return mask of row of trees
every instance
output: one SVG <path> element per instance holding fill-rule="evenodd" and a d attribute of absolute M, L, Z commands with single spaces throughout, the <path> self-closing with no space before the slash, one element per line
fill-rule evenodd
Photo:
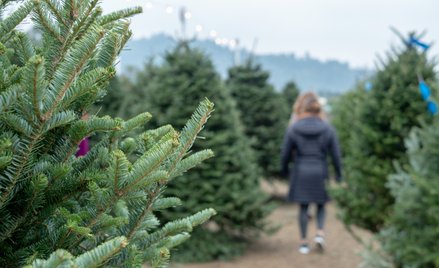
<path fill-rule="evenodd" d="M 210 60 L 201 52 L 193 50 L 184 41 L 166 55 L 163 64 L 146 66 L 133 83 L 124 78 L 115 78 L 114 61 L 131 35 L 128 18 L 140 12 L 140 8 L 127 9 L 103 15 L 99 0 L 26 0 L 0 23 L 0 267 L 14 267 L 28 265 L 32 267 L 142 267 L 145 261 L 154 267 L 163 267 L 170 260 L 170 250 L 189 238 L 189 232 L 195 237 L 180 251 L 183 258 L 203 260 L 239 254 L 248 238 L 268 229 L 265 218 L 272 209 L 258 183 L 263 176 L 274 176 L 277 172 L 278 143 L 288 120 L 290 103 L 285 102 L 268 83 L 268 74 L 251 62 L 231 70 L 229 79 L 225 84 L 215 71 Z M 42 37 L 36 42 L 30 36 L 14 29 L 29 15 Z M 84 158 L 74 156 L 79 144 L 85 137 L 93 137 L 92 148 Z M 291 102 L 298 90 L 290 86 L 286 94 Z M 93 113 L 93 104 L 103 99 L 99 113 Z M 0 14 L 9 4 L 15 1 L 0 1 Z M 215 107 L 211 99 L 217 107 L 206 129 L 203 128 Z M 243 91 L 252 91 L 250 100 Z M 87 113 L 92 114 L 89 119 L 81 119 Z M 108 86 L 111 93 L 105 98 Z M 193 172 L 185 172 L 196 166 Z"/>
<path fill-rule="evenodd" d="M 208 57 L 183 42 L 166 55 L 162 65 L 149 64 L 137 76 L 135 82 L 115 76 L 114 61 L 131 35 L 127 18 L 140 12 L 140 8 L 129 9 L 103 15 L 98 0 L 40 1 L 28 0 L 15 12 L 1 21 L 0 61 L 2 67 L 0 90 L 0 220 L 0 265 L 6 267 L 30 264 L 36 267 L 50 267 L 58 264 L 88 267 L 98 266 L 137 267 L 148 261 L 152 266 L 162 266 L 170 259 L 169 250 L 186 240 L 191 232 L 194 237 L 179 253 L 181 258 L 187 260 L 202 260 L 232 256 L 241 253 L 247 240 L 268 229 L 265 218 L 272 209 L 259 185 L 260 178 L 277 176 L 278 146 L 289 116 L 289 108 L 298 92 L 293 83 L 287 87 L 282 98 L 268 83 L 269 74 L 251 61 L 230 70 L 230 78 L 225 82 L 221 80 Z M 13 29 L 30 14 L 42 40 L 36 41 L 28 35 Z M 74 157 L 80 140 L 92 136 L 93 147 L 85 157 Z M 204 99 L 192 116 L 193 109 L 206 97 L 215 102 L 217 107 L 208 127 L 203 129 L 213 109 L 213 102 Z M 2 11 L 12 1 L 2 1 L 0 7 Z M 179 176 L 198 164 L 194 172 Z M 94 114 L 87 120 L 81 119 L 85 113 Z M 215 160 L 202 162 L 213 156 L 212 148 L 216 155 Z M 203 226 L 193 231 L 193 227 L 206 222 Z M 99 113 L 93 113 L 93 108 L 99 107 Z M 92 106 L 99 99 L 104 103 Z M 114 119 L 107 114 L 120 117 Z"/>
<path fill-rule="evenodd" d="M 437 78 L 434 61 L 428 59 L 425 51 L 419 51 L 417 47 L 403 39 L 404 47 L 392 50 L 385 61 L 381 61 L 381 67 L 370 79 L 373 88 L 364 88 L 362 83 L 354 90 L 344 95 L 335 103 L 332 116 L 339 133 L 344 153 L 344 170 L 347 187 L 332 190 L 332 194 L 338 205 L 341 218 L 347 226 L 355 225 L 375 233 L 381 245 L 381 259 L 377 261 L 375 253 L 368 261 L 371 267 L 439 267 L 438 241 L 439 207 L 437 190 L 439 174 L 437 162 L 439 154 L 437 144 L 438 122 L 427 109 L 428 105 L 423 99 L 419 89 L 420 78 L 424 80 L 431 88 L 433 97 L 438 95 Z M 419 37 L 412 33 L 407 40 Z"/>
<path fill-rule="evenodd" d="M 260 189 L 260 178 L 278 176 L 279 168 L 279 150 L 283 134 L 289 120 L 291 105 L 299 93 L 293 82 L 280 94 L 268 82 L 269 74 L 258 65 L 250 60 L 243 65 L 230 68 L 228 80 L 223 81 L 215 69 L 210 59 L 203 53 L 190 47 L 190 43 L 182 40 L 174 49 L 165 55 L 161 64 L 146 64 L 144 70 L 138 72 L 133 81 L 123 77 L 114 78 L 107 97 L 97 106 L 100 114 L 107 114 L 127 118 L 146 109 L 156 115 L 152 120 L 152 126 L 158 126 L 170 123 L 175 126 L 180 127 L 200 98 L 207 97 L 216 104 L 215 112 L 202 134 L 203 138 L 194 145 L 194 149 L 211 148 L 215 153 L 215 158 L 204 163 L 194 170 L 168 185 L 167 192 L 187 201 L 180 208 L 161 213 L 161 219 L 168 221 L 210 207 L 214 208 L 218 213 L 210 222 L 194 232 L 191 239 L 175 255 L 179 261 L 204 261 L 217 258 L 226 258 L 240 254 L 245 247 L 246 241 L 261 232 L 270 228 L 264 220 L 274 206 L 268 203 L 268 198 Z"/>

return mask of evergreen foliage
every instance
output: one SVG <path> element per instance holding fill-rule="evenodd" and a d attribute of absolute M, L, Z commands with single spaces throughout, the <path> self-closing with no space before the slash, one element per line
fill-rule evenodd
<path fill-rule="evenodd" d="M 419 126 L 420 120 L 429 121 L 432 117 L 427 111 L 427 105 L 422 98 L 418 88 L 418 75 L 422 76 L 428 84 L 436 80 L 433 63 L 428 60 L 425 52 L 420 52 L 414 47 L 406 43 L 402 49 L 395 49 L 389 54 L 386 62 L 382 62 L 383 66 L 371 79 L 372 88 L 369 92 L 359 88 L 341 99 L 339 106 L 334 112 L 335 124 L 343 140 L 344 162 L 344 172 L 347 184 L 346 188 L 337 189 L 333 191 L 333 196 L 340 208 L 340 215 L 347 225 L 353 224 L 377 233 L 383 226 L 391 213 L 394 199 L 386 186 L 388 176 L 394 172 L 393 161 L 399 161 L 403 166 L 407 161 L 404 141 L 412 127 Z"/>
<path fill-rule="evenodd" d="M 2 19 L 4 14 L 3 14 L 6 9 L 6 7 L 8 7 L 11 3 L 18 2 L 18 0 L 1 0 L 0 3 L 0 22 Z"/>
<path fill-rule="evenodd" d="M 355 130 L 351 127 L 355 127 L 359 122 L 356 122 L 359 113 L 363 102 L 368 101 L 364 98 L 368 98 L 368 92 L 364 90 L 360 83 L 352 90 L 338 97 L 334 98 L 331 103 L 331 122 L 337 130 L 337 134 L 339 138 L 342 154 L 345 158 L 345 159 L 353 153 L 356 149 L 350 144 L 353 140 L 355 135 Z M 346 123 L 350 123 L 353 122 L 355 123 L 349 125 Z"/>
<path fill-rule="evenodd" d="M 125 77 L 117 75 L 111 79 L 108 87 L 106 96 L 102 100 L 95 104 L 96 109 L 96 113 L 100 114 L 109 115 L 113 117 L 119 117 L 125 119 L 129 118 L 137 114 L 132 110 L 132 106 L 136 103 L 132 95 L 137 95 L 133 91 L 133 85 L 131 81 Z M 138 112 L 141 109 L 137 109 Z"/>
<path fill-rule="evenodd" d="M 165 55 L 164 62 L 159 66 L 148 66 L 144 73 L 139 75 L 149 79 L 139 77 L 138 81 L 147 80 L 145 101 L 148 109 L 156 115 L 155 124 L 159 125 L 171 123 L 177 127 L 184 124 L 184 118 L 190 114 L 189 107 L 205 96 L 214 101 L 217 106 L 214 116 L 209 120 L 209 125 L 202 133 L 203 139 L 198 141 L 194 147 L 197 151 L 208 147 L 215 151 L 215 161 L 208 161 L 180 179 L 172 182 L 169 186 L 167 193 L 188 201 L 171 212 L 165 211 L 162 215 L 164 220 L 171 220 L 212 206 L 219 214 L 203 228 L 196 231 L 192 237 L 178 253 L 179 260 L 188 261 L 205 261 L 216 258 L 225 258 L 240 254 L 243 248 L 245 239 L 257 233 L 265 227 L 264 219 L 272 208 L 266 204 L 267 198 L 260 189 L 259 180 L 260 176 L 248 140 L 245 138 L 237 110 L 229 91 L 224 87 L 209 58 L 199 51 L 191 49 L 186 42 L 181 42 L 176 48 Z"/>
<path fill-rule="evenodd" d="M 285 101 L 288 108 L 287 110 L 290 112 L 292 112 L 292 108 L 296 100 L 300 93 L 300 91 L 295 82 L 294 81 L 290 81 L 283 88 L 281 93 L 284 100 Z"/>
<path fill-rule="evenodd" d="M 268 83 L 269 73 L 263 70 L 261 65 L 253 63 L 250 59 L 245 64 L 233 67 L 229 71 L 229 76 L 227 81 L 227 85 L 230 89 L 233 97 L 236 101 L 244 127 L 245 134 L 251 140 L 254 151 L 256 155 L 258 166 L 262 168 L 264 177 L 278 177 L 280 169 L 280 155 L 279 151 L 282 143 L 285 128 L 287 126 L 290 113 L 285 101 L 279 93 Z M 285 94 L 291 95 L 293 93 L 287 90 Z"/>
<path fill-rule="evenodd" d="M 406 141 L 409 165 L 398 166 L 397 173 L 390 176 L 388 186 L 395 201 L 392 213 L 387 225 L 381 232 L 379 236 L 384 251 L 392 258 L 396 267 L 439 267 L 439 228 L 439 147 L 439 122 L 436 118 L 434 124 L 414 129 L 410 136 Z"/>
<path fill-rule="evenodd" d="M 0 23 L 0 267 L 16 267 L 27 265 L 34 267 L 142 267 L 146 261 L 153 267 L 163 267 L 169 259 L 170 250 L 187 239 L 192 228 L 208 220 L 216 212 L 206 207 L 192 215 L 161 223 L 154 214 L 179 205 L 180 199 L 162 195 L 167 183 L 212 155 L 210 150 L 189 152 L 193 142 L 213 110 L 213 104 L 205 99 L 179 134 L 169 125 L 127 137 L 134 130 L 144 126 L 150 119 L 150 113 L 142 113 L 126 121 L 118 118 L 92 116 L 87 120 L 80 119 L 93 102 L 105 95 L 105 89 L 114 73 L 113 62 L 131 35 L 127 18 L 142 11 L 138 7 L 103 15 L 98 0 L 28 0 Z M 42 46 L 37 46 L 26 35 L 13 29 L 29 14 L 42 34 Z M 86 156 L 78 158 L 74 155 L 81 139 L 101 132 L 102 137 Z M 18 59 L 18 64 L 12 64 L 10 59 Z"/>
<path fill-rule="evenodd" d="M 108 93 L 103 100 L 99 102 L 95 105 L 96 111 L 100 114 L 105 114 L 116 117 L 120 117 L 124 119 L 130 118 L 145 110 L 146 96 L 145 88 L 148 83 L 149 76 L 145 75 L 136 75 L 134 81 L 128 77 L 119 75 L 112 78 L 108 88 Z M 145 70 L 151 69 L 146 66 Z"/>

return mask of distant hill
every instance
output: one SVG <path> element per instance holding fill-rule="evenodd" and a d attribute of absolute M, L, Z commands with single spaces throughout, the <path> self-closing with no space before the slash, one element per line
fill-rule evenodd
<path fill-rule="evenodd" d="M 365 77 L 371 72 L 365 69 L 356 69 L 352 68 L 346 63 L 334 60 L 327 61 L 323 61 L 310 57 L 298 57 L 293 54 L 256 54 L 254 57 L 256 61 L 262 64 L 264 68 L 271 73 L 270 81 L 277 89 L 281 89 L 289 80 L 294 80 L 302 90 L 314 90 L 321 93 L 332 94 L 344 92 L 353 87 L 355 82 Z M 122 52 L 120 66 L 122 72 L 128 75 L 129 65 L 137 69 L 141 69 L 144 63 L 153 57 L 155 61 L 160 62 L 162 57 L 166 51 L 171 49 L 176 45 L 176 41 L 173 37 L 162 34 L 158 34 L 146 39 L 130 40 L 127 45 L 127 49 Z M 234 52 L 227 47 L 216 45 L 212 40 L 198 40 L 193 42 L 193 46 L 202 50 L 211 57 L 217 69 L 223 77 L 226 77 L 228 68 L 234 64 Z M 245 50 L 239 50 L 241 62 L 249 57 L 249 52 Z"/>

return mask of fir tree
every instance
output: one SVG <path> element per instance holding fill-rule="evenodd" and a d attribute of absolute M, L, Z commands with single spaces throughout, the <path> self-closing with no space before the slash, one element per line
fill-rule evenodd
<path fill-rule="evenodd" d="M 439 267 L 439 228 L 439 164 L 439 121 L 436 119 L 434 124 L 414 129 L 412 133 L 406 142 L 409 165 L 399 166 L 396 174 L 390 176 L 388 186 L 395 201 L 392 215 L 379 236 L 383 249 L 393 260 L 396 267 Z"/>
<path fill-rule="evenodd" d="M 117 76 L 112 79 L 108 88 L 108 94 L 99 102 L 95 105 L 96 111 L 100 114 L 104 114 L 125 119 L 130 118 L 145 110 L 146 93 L 145 88 L 148 83 L 149 75 L 144 74 L 140 75 L 136 75 L 134 80 L 122 75 L 123 76 Z M 148 67 L 152 64 L 146 64 L 144 73 L 145 71 L 153 69 Z M 135 72 L 138 74 L 138 70 L 128 70 L 131 72 Z"/>
<path fill-rule="evenodd" d="M 346 157 L 352 155 L 352 151 L 356 150 L 351 144 L 353 141 L 355 134 L 357 130 L 354 129 L 357 125 L 359 111 L 361 106 L 368 96 L 368 92 L 364 90 L 360 82 L 354 89 L 334 99 L 331 104 L 331 122 L 337 130 L 337 134 L 339 138 L 342 151 L 342 155 Z M 346 122 L 356 122 L 348 126 Z"/>
<path fill-rule="evenodd" d="M 133 94 L 132 89 L 131 82 L 124 77 L 117 75 L 111 79 L 107 89 L 107 93 L 103 99 L 99 102 L 95 104 L 97 114 L 105 114 L 114 117 L 119 117 L 125 119 L 129 118 L 133 115 L 128 110 L 130 106 L 126 104 L 128 99 L 130 99 L 132 94 Z"/>
<path fill-rule="evenodd" d="M 4 14 L 3 14 L 6 9 L 6 7 L 12 3 L 17 2 L 19 1 L 17 0 L 2 0 L 0 3 L 0 22 L 2 19 Z"/>
<path fill-rule="evenodd" d="M 191 239 L 179 253 L 179 260 L 191 260 L 204 261 L 215 258 L 224 258 L 239 254 L 242 248 L 241 239 L 258 232 L 264 227 L 264 219 L 270 208 L 266 203 L 266 197 L 260 189 L 259 176 L 248 141 L 245 137 L 239 119 L 239 115 L 229 91 L 223 85 L 210 60 L 202 53 L 189 47 L 186 42 L 181 42 L 174 50 L 165 55 L 163 64 L 154 68 L 150 66 L 144 75 L 148 76 L 147 93 L 146 99 L 149 110 L 158 115 L 154 118 L 157 125 L 171 123 L 176 126 L 181 126 L 184 122 L 184 118 L 190 114 L 189 106 L 195 103 L 205 95 L 217 105 L 215 115 L 209 120 L 209 125 L 202 133 L 203 138 L 193 147 L 197 149 L 210 148 L 215 151 L 216 156 L 214 161 L 208 161 L 182 178 L 171 183 L 167 192 L 188 201 L 174 211 L 163 213 L 163 219 L 170 220 L 207 207 L 211 207 L 218 211 L 218 215 L 203 229 L 196 230 Z"/>
<path fill-rule="evenodd" d="M 249 60 L 246 64 L 229 68 L 229 77 L 226 84 L 230 88 L 232 95 L 236 101 L 244 127 L 246 136 L 252 141 L 252 147 L 256 154 L 258 166 L 262 168 L 263 175 L 267 177 L 279 176 L 280 167 L 280 155 L 279 151 L 290 114 L 285 102 L 280 94 L 276 92 L 272 86 L 268 83 L 269 73 L 263 70 L 260 64 L 256 64 Z"/>
<path fill-rule="evenodd" d="M 282 96 L 286 103 L 287 109 L 290 112 L 292 112 L 292 107 L 300 93 L 300 91 L 295 82 L 293 81 L 289 81 L 282 90 Z"/>
<path fill-rule="evenodd" d="M 203 223 L 215 213 L 212 209 L 203 210 L 191 216 L 160 224 L 154 213 L 180 204 L 180 198 L 164 197 L 163 192 L 167 183 L 193 166 L 212 156 L 212 151 L 187 152 L 213 109 L 213 103 L 204 100 L 180 133 L 169 126 L 149 130 L 133 137 L 127 137 L 133 130 L 144 126 L 151 117 L 149 113 L 143 113 L 126 121 L 104 117 L 91 116 L 87 121 L 79 119 L 94 102 L 105 94 L 105 89 L 114 73 L 115 58 L 131 35 L 127 18 L 140 12 L 140 8 L 127 9 L 104 15 L 98 0 L 34 1 L 24 1 L 20 8 L 0 22 L 0 267 L 19 267 L 27 264 L 33 267 L 142 267 L 146 261 L 153 267 L 162 267 L 169 260 L 169 250 L 187 239 L 193 227 Z M 26 35 L 13 29 L 30 13 L 44 40 L 41 46 L 35 45 Z M 82 138 L 101 132 L 103 137 L 86 156 L 78 158 L 74 155 Z M 10 59 L 18 59 L 18 64 L 12 64 Z"/>
<path fill-rule="evenodd" d="M 344 159 L 345 175 L 347 188 L 333 191 L 333 195 L 339 206 L 342 218 L 347 225 L 353 224 L 376 233 L 381 229 L 391 213 L 394 200 L 386 186 L 388 176 L 394 172 L 393 163 L 396 159 L 403 165 L 407 162 L 406 151 L 404 147 L 404 141 L 412 127 L 419 126 L 419 120 L 430 121 L 432 116 L 427 112 L 427 105 L 422 98 L 418 88 L 418 75 L 422 76 L 428 83 L 436 80 L 433 63 L 428 60 L 425 52 L 421 52 L 407 42 L 404 47 L 389 54 L 387 61 L 383 63 L 383 68 L 378 71 L 371 80 L 373 88 L 367 92 L 350 93 L 352 97 L 344 98 L 345 102 L 338 104 L 344 106 L 344 112 L 333 116 L 347 116 L 348 119 L 338 119 L 344 123 L 338 124 L 339 130 L 347 141 L 342 141 L 348 149 Z"/>
<path fill-rule="evenodd" d="M 96 109 L 96 113 L 105 115 L 109 115 L 113 117 L 119 117 L 125 119 L 129 118 L 137 114 L 133 110 L 132 108 L 134 104 L 134 97 L 137 97 L 133 89 L 133 85 L 131 81 L 127 78 L 119 75 L 112 78 L 107 89 L 107 93 L 103 99 L 99 102 L 95 104 Z M 140 111 L 137 108 L 136 111 Z"/>

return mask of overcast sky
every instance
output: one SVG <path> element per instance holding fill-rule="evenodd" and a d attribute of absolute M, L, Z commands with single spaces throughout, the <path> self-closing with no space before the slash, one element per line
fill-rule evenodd
<path fill-rule="evenodd" d="M 141 0 L 103 0 L 104 12 L 131 6 L 144 5 L 144 13 L 133 18 L 132 23 L 135 38 L 147 37 L 155 33 L 163 32 L 174 35 L 180 28 L 176 9 L 184 5 L 192 16 L 188 23 L 188 31 L 193 32 L 198 23 L 204 27 L 199 37 L 208 38 L 211 30 L 216 30 L 221 38 L 239 38 L 242 47 L 251 48 L 254 38 L 258 38 L 257 53 L 294 53 L 299 56 L 308 53 L 320 59 L 335 59 L 345 61 L 356 67 L 372 67 L 377 54 L 383 54 L 391 44 L 398 44 L 398 40 L 388 27 L 393 26 L 405 33 L 411 30 L 429 31 L 423 41 L 436 43 L 429 53 L 433 56 L 439 53 L 439 0 L 252 0 L 157 0 L 153 1 Z M 173 8 L 173 12 L 169 14 L 164 11 L 168 6 Z"/>

